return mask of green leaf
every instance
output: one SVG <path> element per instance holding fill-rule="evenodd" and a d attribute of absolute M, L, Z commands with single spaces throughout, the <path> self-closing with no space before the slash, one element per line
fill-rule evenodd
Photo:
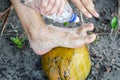
<path fill-rule="evenodd" d="M 116 16 L 114 17 L 113 18 L 111 22 L 111 25 L 112 29 L 116 29 L 117 27 L 118 22 L 118 18 Z"/>
<path fill-rule="evenodd" d="M 23 45 L 17 45 L 17 48 L 22 49 Z"/>
<path fill-rule="evenodd" d="M 18 37 L 14 38 L 16 37 L 11 37 L 10 39 L 18 48 L 22 48 L 23 44 L 23 43 Z"/>
<path fill-rule="evenodd" d="M 64 22 L 64 26 L 69 26 L 69 22 Z"/>
<path fill-rule="evenodd" d="M 17 44 L 21 43 L 19 42 L 21 41 L 17 38 L 16 37 L 14 43 Z"/>

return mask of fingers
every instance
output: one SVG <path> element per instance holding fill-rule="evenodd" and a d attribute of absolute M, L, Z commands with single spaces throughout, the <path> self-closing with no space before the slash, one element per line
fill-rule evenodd
<path fill-rule="evenodd" d="M 54 6 L 56 3 L 55 4 L 56 0 L 49 0 L 49 2 L 46 8 L 45 8 L 41 11 L 46 15 L 51 14 L 48 12 L 50 12 L 58 7 L 56 6 L 55 8 Z"/>
<path fill-rule="evenodd" d="M 61 2 L 61 4 L 58 10 L 57 15 L 58 16 L 60 16 L 63 12 L 67 3 L 67 0 L 60 0 Z"/>
<path fill-rule="evenodd" d="M 46 9 L 48 5 L 49 1 L 50 0 L 34 0 L 35 4 L 33 5 L 35 5 L 35 9 L 37 13 L 39 13 L 43 14 L 44 13 L 44 9 Z"/>
<path fill-rule="evenodd" d="M 49 16 L 50 15 L 51 15 L 57 12 L 58 11 L 58 7 L 62 4 L 57 0 L 55 0 L 55 4 L 53 5 L 51 10 L 47 12 Z"/>
<path fill-rule="evenodd" d="M 96 10 L 95 11 L 94 5 L 92 1 L 93 0 L 72 0 L 72 1 L 75 5 L 86 17 L 91 18 L 93 17 L 91 16 L 94 16 L 98 18 L 99 16 L 99 15 Z"/>
<path fill-rule="evenodd" d="M 81 0 L 83 4 L 85 7 L 89 12 L 90 13 L 94 16 L 98 18 L 99 16 L 99 15 L 96 10 L 95 11 L 94 5 L 92 1 L 93 0 Z"/>
<path fill-rule="evenodd" d="M 86 17 L 91 18 L 92 18 L 92 16 L 84 6 L 81 2 L 80 0 L 72 0 L 72 1 L 76 6 Z"/>
<path fill-rule="evenodd" d="M 58 16 L 60 16 L 64 10 L 65 6 L 67 2 L 67 0 L 42 0 L 41 7 L 40 5 L 40 10 L 41 14 L 46 15 L 51 15 L 55 13 L 57 13 Z"/>
<path fill-rule="evenodd" d="M 51 11 L 52 10 L 55 3 L 55 0 L 42 0 L 42 2 L 40 8 L 40 12 L 45 15 L 47 15 L 49 11 Z"/>
<path fill-rule="evenodd" d="M 51 0 L 41 0 L 41 5 L 40 6 L 42 10 L 42 8 L 46 9 L 50 1 Z"/>

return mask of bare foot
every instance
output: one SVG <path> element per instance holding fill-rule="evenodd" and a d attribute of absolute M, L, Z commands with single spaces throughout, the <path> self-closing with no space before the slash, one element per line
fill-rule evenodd
<path fill-rule="evenodd" d="M 93 24 L 89 23 L 90 24 L 84 24 L 79 28 L 72 29 L 62 28 L 61 27 L 59 28 L 54 26 L 46 25 L 45 25 L 43 20 L 42 19 L 40 14 L 38 14 L 34 11 L 28 8 L 23 5 L 17 0 L 11 0 L 12 3 L 15 8 L 18 15 L 21 21 L 21 22 L 30 42 L 31 46 L 35 52 L 36 53 L 40 55 L 46 54 L 49 51 L 54 48 L 59 46 L 73 48 L 80 47 L 84 44 L 88 44 L 94 41 L 96 37 L 96 35 L 94 34 L 89 35 L 88 36 L 87 31 L 92 31 L 94 28 Z"/>
<path fill-rule="evenodd" d="M 96 35 L 94 34 L 88 35 L 87 33 L 88 31 L 92 31 L 94 28 L 93 24 L 91 23 L 87 24 L 83 24 L 80 28 L 72 29 L 74 30 L 67 29 L 69 30 L 68 32 L 66 27 L 63 31 L 63 27 L 61 30 L 61 28 L 57 29 L 59 27 L 48 26 L 46 31 L 45 29 L 46 32 L 42 32 L 42 36 L 41 33 L 37 33 L 40 35 L 35 38 L 30 40 L 32 48 L 33 48 L 36 53 L 40 55 L 43 54 L 44 54 L 49 51 L 55 47 L 61 46 L 64 47 L 75 48 L 80 47 L 84 44 L 88 44 L 93 42 L 96 38 Z"/>

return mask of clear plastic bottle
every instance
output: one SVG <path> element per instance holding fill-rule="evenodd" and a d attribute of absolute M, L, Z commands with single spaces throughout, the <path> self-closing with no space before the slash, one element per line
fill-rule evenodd
<path fill-rule="evenodd" d="M 79 22 L 79 17 L 73 11 L 70 5 L 68 4 L 65 6 L 65 8 L 62 14 L 59 16 L 56 15 L 56 13 L 53 14 L 49 16 L 45 16 L 46 17 L 53 20 L 59 22 L 59 23 L 64 23 L 64 22 L 75 22 L 76 23 Z M 36 9 L 33 7 L 32 3 L 34 3 L 34 0 L 20 0 L 23 3 L 23 1 L 26 6 L 30 7 L 30 8 Z M 44 15 L 43 16 L 44 16 Z"/>

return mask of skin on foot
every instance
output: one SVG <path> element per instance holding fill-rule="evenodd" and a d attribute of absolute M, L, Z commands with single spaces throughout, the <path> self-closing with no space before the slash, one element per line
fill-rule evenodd
<path fill-rule="evenodd" d="M 66 28 L 63 28 L 55 26 L 46 25 L 42 19 L 41 15 L 37 13 L 33 10 L 29 8 L 28 8 L 20 3 L 18 0 L 11 0 L 12 3 L 15 8 L 16 11 L 20 20 L 27 35 L 32 48 L 35 52 L 36 53 L 40 55 L 46 54 L 49 51 L 54 48 L 59 46 L 63 47 L 74 48 L 80 47 L 85 44 L 88 44 L 94 41 L 96 37 L 96 35 L 94 34 L 89 35 L 88 36 L 87 31 L 91 31 L 95 28 L 94 27 L 92 23 L 84 24 L 80 27 L 78 28 L 73 29 L 75 28 L 70 29 Z"/>
<path fill-rule="evenodd" d="M 59 46 L 71 48 L 76 48 L 80 47 L 85 44 L 89 44 L 93 42 L 96 38 L 96 35 L 94 34 L 88 35 L 87 33 L 88 31 L 92 31 L 94 28 L 93 24 L 91 23 L 87 23 L 89 24 L 84 24 L 79 28 L 75 29 L 74 32 L 73 34 L 73 32 L 71 33 L 69 29 L 69 32 L 68 32 L 66 27 L 65 29 L 67 30 L 62 31 L 64 29 L 60 30 L 62 28 L 59 28 L 59 30 L 52 26 L 52 28 L 50 25 L 46 31 L 45 35 L 43 36 L 39 36 L 35 38 L 34 39 L 31 43 L 31 45 L 34 50 L 37 54 L 42 55 L 48 52 L 52 49 Z M 71 30 L 72 32 L 73 30 Z"/>

